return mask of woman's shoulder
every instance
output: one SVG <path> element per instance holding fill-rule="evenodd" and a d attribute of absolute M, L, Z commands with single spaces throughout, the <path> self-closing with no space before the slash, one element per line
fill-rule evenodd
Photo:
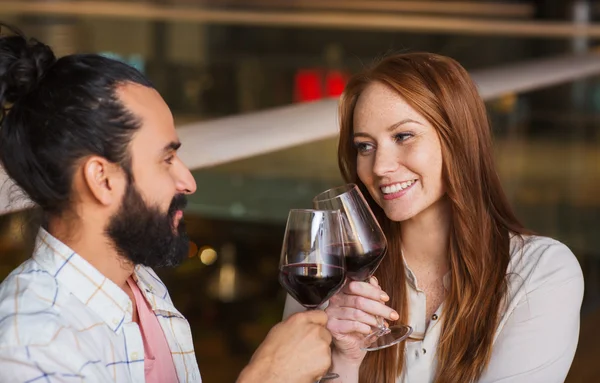
<path fill-rule="evenodd" d="M 507 270 L 507 274 L 517 276 L 524 281 L 527 281 L 527 290 L 535 289 L 538 285 L 559 284 L 576 279 L 583 281 L 583 274 L 578 260 L 569 247 L 559 241 L 549 237 L 530 235 L 512 235 L 510 250 L 511 259 Z"/>

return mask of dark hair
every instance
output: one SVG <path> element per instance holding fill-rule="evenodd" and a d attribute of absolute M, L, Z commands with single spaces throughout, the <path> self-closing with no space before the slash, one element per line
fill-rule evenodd
<path fill-rule="evenodd" d="M 115 92 L 118 86 L 127 83 L 134 83 L 149 87 L 154 87 L 140 72 L 124 63 L 95 54 L 75 54 L 65 56 L 57 60 L 51 48 L 37 40 L 28 38 L 16 28 L 0 23 L 0 27 L 7 27 L 13 34 L 0 37 L 0 160 L 6 172 L 26 194 L 48 214 L 60 214 L 68 208 L 72 189 L 73 173 L 79 160 L 91 155 L 97 155 L 121 166 L 132 181 L 131 162 L 128 147 L 133 135 L 140 126 L 140 120 L 125 108 Z"/>

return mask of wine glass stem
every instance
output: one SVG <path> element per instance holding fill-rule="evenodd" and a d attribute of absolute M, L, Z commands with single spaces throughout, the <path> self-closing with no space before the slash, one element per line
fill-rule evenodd
<path fill-rule="evenodd" d="M 339 375 L 328 370 L 328 371 L 325 375 L 315 382 L 315 383 L 319 383 L 324 382 L 330 380 L 339 378 Z M 320 306 L 312 308 L 308 308 L 307 306 L 307 311 L 318 310 L 320 309 L 321 305 Z"/>
<path fill-rule="evenodd" d="M 383 317 L 377 316 L 376 315 L 377 327 L 377 328 L 379 331 L 384 333 L 389 331 L 389 330 Z"/>

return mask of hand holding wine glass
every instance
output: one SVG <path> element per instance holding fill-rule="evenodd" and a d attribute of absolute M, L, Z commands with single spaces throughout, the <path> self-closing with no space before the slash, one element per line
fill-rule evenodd
<path fill-rule="evenodd" d="M 377 279 L 372 276 L 368 282 L 353 281 L 345 285 L 343 289 L 331 298 L 328 306 L 325 310 L 329 318 L 326 326 L 334 337 L 336 354 L 343 358 L 347 364 L 359 367 L 367 351 L 364 347 L 365 337 L 372 333 L 374 328 L 378 326 L 377 316 L 391 320 L 397 320 L 397 313 L 385 304 L 386 299 L 382 299 L 383 290 L 379 287 Z"/>
<path fill-rule="evenodd" d="M 331 334 L 325 327 L 328 319 L 327 315 L 318 309 L 294 314 L 282 322 L 275 325 L 253 355 L 249 364 L 245 367 L 236 383 L 281 383 L 283 378 L 287 383 L 312 383 L 329 370 L 331 363 Z"/>
<path fill-rule="evenodd" d="M 350 184 L 328 190 L 320 194 L 313 199 L 314 208 L 320 209 L 339 210 L 341 214 L 343 241 L 345 247 L 346 269 L 348 278 L 353 281 L 366 281 L 372 276 L 383 259 L 387 248 L 387 242 L 383 232 L 362 194 L 355 184 Z M 339 308 L 356 308 L 352 315 L 357 316 L 352 322 L 357 333 L 364 332 L 365 327 L 360 325 L 370 324 L 376 329 L 369 333 L 364 339 L 361 349 L 369 351 L 376 350 L 392 346 L 407 338 L 412 332 L 412 327 L 404 325 L 397 325 L 388 327 L 381 316 L 395 320 L 399 317 L 393 316 L 389 309 L 379 302 L 387 300 L 381 291 L 375 291 L 365 283 L 350 283 L 330 304 L 333 309 L 340 304 L 346 305 Z M 340 310 L 341 319 L 347 316 L 349 310 Z M 374 324 L 368 313 L 376 315 Z"/>

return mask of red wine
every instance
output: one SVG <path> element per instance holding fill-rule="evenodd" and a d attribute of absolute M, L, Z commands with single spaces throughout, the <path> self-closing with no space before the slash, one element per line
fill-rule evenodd
<path fill-rule="evenodd" d="M 376 248 L 363 254 L 355 245 L 349 244 L 345 249 L 345 258 L 347 274 L 348 278 L 357 281 L 364 281 L 370 277 L 376 270 L 384 256 L 386 248 Z"/>
<path fill-rule="evenodd" d="M 292 264 L 283 266 L 279 275 L 279 280 L 282 285 L 290 294 L 295 299 L 300 303 L 307 308 L 316 308 L 333 296 L 343 286 L 345 279 L 345 271 L 341 267 L 323 264 L 312 264 L 305 263 L 301 264 Z"/>

